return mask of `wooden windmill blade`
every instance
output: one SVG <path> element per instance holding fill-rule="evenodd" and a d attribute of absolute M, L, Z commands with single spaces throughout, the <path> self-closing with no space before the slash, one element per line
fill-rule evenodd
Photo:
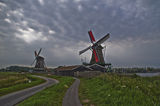
<path fill-rule="evenodd" d="M 96 41 L 91 30 L 89 32 L 88 30 L 89 37 L 91 41 L 91 43 L 92 43 Z"/>
<path fill-rule="evenodd" d="M 95 43 L 95 45 L 99 45 L 106 41 L 110 36 L 109 32 L 108 34 L 103 37 Z"/>
<path fill-rule="evenodd" d="M 37 58 L 35 58 L 31 65 L 31 67 L 34 63 L 36 59 Z"/>
<path fill-rule="evenodd" d="M 38 57 L 40 54 L 42 49 L 41 47 L 37 55 Z"/>
<path fill-rule="evenodd" d="M 35 53 L 35 57 L 39 56 L 38 55 L 36 51 L 33 53 Z"/>
<path fill-rule="evenodd" d="M 35 58 L 32 63 L 31 66 L 33 65 L 36 60 L 38 55 L 36 50 L 34 51 L 35 57 Z"/>
<path fill-rule="evenodd" d="M 81 55 L 82 54 L 93 47 L 90 46 L 88 47 L 87 48 L 80 51 L 79 50 L 79 55 Z"/>
<path fill-rule="evenodd" d="M 100 45 L 103 43 L 111 36 L 108 34 L 106 35 L 96 42 L 96 41 L 91 30 L 89 32 L 88 30 L 89 37 L 91 41 L 92 45 L 93 46 L 90 46 L 80 51 L 79 50 L 79 55 L 83 54 L 85 52 L 90 49 L 92 50 L 92 56 L 90 62 L 90 64 L 98 63 L 99 64 L 105 64 L 105 63 L 102 51 L 103 47 Z"/>
<path fill-rule="evenodd" d="M 32 66 L 36 60 L 38 55 L 36 50 L 34 51 L 35 57 L 35 58 L 31 65 Z"/>
<path fill-rule="evenodd" d="M 93 49 L 93 51 L 96 62 L 99 62 L 99 59 L 98 58 L 96 49 Z"/>

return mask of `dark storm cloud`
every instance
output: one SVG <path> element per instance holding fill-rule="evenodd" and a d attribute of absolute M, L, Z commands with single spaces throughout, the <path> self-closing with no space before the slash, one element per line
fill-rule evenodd
<path fill-rule="evenodd" d="M 0 0 L 0 55 L 1 65 L 16 64 L 23 64 L 28 65 L 32 62 L 33 58 L 33 51 L 42 47 L 43 49 L 42 53 L 46 58 L 47 64 L 51 66 L 69 64 L 80 64 L 80 57 L 84 57 L 87 56 L 87 60 L 89 60 L 90 54 L 88 52 L 81 56 L 78 56 L 78 51 L 90 45 L 89 38 L 87 32 L 91 28 L 97 40 L 103 36 L 107 33 L 111 33 L 111 38 L 105 44 L 107 45 L 106 60 L 109 62 L 113 63 L 114 66 L 147 66 L 159 66 L 159 62 L 160 58 L 158 55 L 160 52 L 159 48 L 160 38 L 160 24 L 159 20 L 160 16 L 160 1 L 156 0 L 120 0 L 122 1 L 114 0 L 47 0 Z"/>

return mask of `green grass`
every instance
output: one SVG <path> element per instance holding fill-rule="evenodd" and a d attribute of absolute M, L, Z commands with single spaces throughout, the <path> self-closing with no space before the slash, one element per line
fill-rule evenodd
<path fill-rule="evenodd" d="M 31 87 L 39 84 L 45 82 L 45 80 L 32 76 L 29 74 L 24 74 L 9 72 L 0 72 L 0 96 L 2 96 L 16 91 Z"/>
<path fill-rule="evenodd" d="M 160 77 L 154 77 L 150 78 L 144 77 L 146 78 L 139 77 L 135 75 L 129 76 L 120 75 L 112 74 L 105 74 L 107 75 L 102 75 L 97 77 L 88 79 L 86 78 L 81 78 L 81 81 L 79 91 L 80 100 L 84 106 L 90 106 L 91 104 L 95 106 L 160 106 Z"/>
<path fill-rule="evenodd" d="M 67 90 L 72 83 L 73 83 L 74 79 L 71 77 L 67 77 L 57 76 L 49 75 L 51 76 L 46 76 L 52 78 L 59 80 L 59 83 L 45 89 L 39 92 L 26 100 L 25 100 L 19 104 L 17 105 L 20 106 L 62 106 L 62 104 L 63 98 Z"/>

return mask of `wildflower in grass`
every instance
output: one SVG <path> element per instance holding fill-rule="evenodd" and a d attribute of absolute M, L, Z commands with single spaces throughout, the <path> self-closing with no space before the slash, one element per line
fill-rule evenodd
<path fill-rule="evenodd" d="M 89 103 L 91 101 L 88 99 L 86 99 L 81 102 L 85 103 Z"/>
<path fill-rule="evenodd" d="M 148 85 L 149 88 L 153 87 L 151 86 L 153 85 Z"/>
<path fill-rule="evenodd" d="M 64 87 L 68 88 L 68 85 L 65 84 Z"/>
<path fill-rule="evenodd" d="M 139 88 L 137 85 L 136 88 Z"/>
<path fill-rule="evenodd" d="M 108 96 L 111 96 L 109 93 Z"/>
<path fill-rule="evenodd" d="M 123 88 L 124 88 L 127 86 L 125 85 L 120 86 Z"/>

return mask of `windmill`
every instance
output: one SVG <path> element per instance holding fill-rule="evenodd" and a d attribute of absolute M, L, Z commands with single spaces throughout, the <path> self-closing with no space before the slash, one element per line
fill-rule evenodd
<path fill-rule="evenodd" d="M 94 63 L 99 64 L 105 66 L 106 65 L 104 59 L 102 51 L 103 48 L 105 48 L 100 45 L 105 42 L 110 36 L 109 34 L 106 35 L 100 39 L 101 40 L 96 41 L 91 30 L 89 32 L 88 30 L 89 37 L 91 41 L 92 45 L 91 45 L 85 49 L 80 51 L 79 50 L 79 55 L 83 54 L 85 52 L 90 49 L 92 52 L 92 56 L 90 62 L 90 64 L 96 64 Z"/>
<path fill-rule="evenodd" d="M 35 69 L 38 70 L 45 70 L 46 66 L 45 67 L 44 57 L 40 56 L 40 54 L 42 50 L 42 49 L 41 47 L 39 51 L 38 54 L 36 50 L 34 53 L 35 53 L 35 58 L 31 65 L 33 65 L 35 62 L 36 60 Z"/>

